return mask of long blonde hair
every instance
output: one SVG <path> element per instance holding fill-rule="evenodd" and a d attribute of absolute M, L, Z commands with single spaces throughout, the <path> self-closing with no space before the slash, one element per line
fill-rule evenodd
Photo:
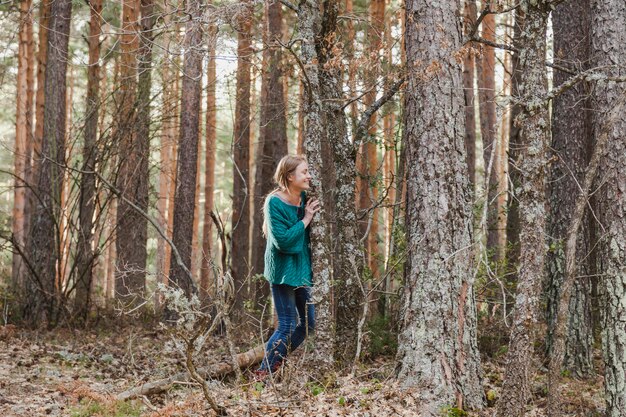
<path fill-rule="evenodd" d="M 299 165 L 304 162 L 307 162 L 306 158 L 302 155 L 284 155 L 278 163 L 273 179 L 278 186 L 267 195 L 263 207 L 263 215 L 264 219 L 262 228 L 264 236 L 267 236 L 268 232 L 267 216 L 266 209 L 269 197 L 280 191 L 283 191 L 289 194 L 289 175 L 293 174 Z"/>

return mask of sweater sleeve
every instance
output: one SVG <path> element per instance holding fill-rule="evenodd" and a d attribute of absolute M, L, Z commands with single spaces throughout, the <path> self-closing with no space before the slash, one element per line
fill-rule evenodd
<path fill-rule="evenodd" d="M 305 229 L 303 221 L 298 221 L 292 225 L 289 219 L 283 211 L 278 206 L 277 202 L 269 201 L 266 215 L 269 222 L 269 228 L 276 248 L 281 252 L 288 254 L 295 254 L 299 253 L 303 250 L 305 241 Z"/>

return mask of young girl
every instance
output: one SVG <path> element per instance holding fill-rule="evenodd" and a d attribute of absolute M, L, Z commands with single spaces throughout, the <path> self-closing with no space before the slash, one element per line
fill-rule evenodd
<path fill-rule="evenodd" d="M 256 375 L 262 378 L 275 371 L 279 368 L 289 352 L 297 348 L 304 340 L 307 334 L 314 330 L 314 306 L 310 303 L 312 282 L 309 231 L 308 227 L 319 208 L 319 202 L 315 199 L 307 200 L 305 191 L 309 189 L 311 176 L 308 171 L 308 166 L 304 157 L 287 155 L 279 161 L 274 178 L 279 187 L 267 196 L 264 207 L 264 232 L 267 239 L 264 274 L 271 286 L 273 299 L 278 318 L 278 326 L 267 344 L 265 357 Z"/>

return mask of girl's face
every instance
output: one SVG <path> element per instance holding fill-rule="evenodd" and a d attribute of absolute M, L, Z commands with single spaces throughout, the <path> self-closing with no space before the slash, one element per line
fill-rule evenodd
<path fill-rule="evenodd" d="M 311 176 L 308 170 L 308 164 L 305 162 L 301 162 L 297 167 L 295 171 L 289 175 L 288 179 L 289 183 L 289 188 L 296 192 L 300 192 L 304 190 L 308 190 L 310 187 L 309 181 L 310 183 Z"/>

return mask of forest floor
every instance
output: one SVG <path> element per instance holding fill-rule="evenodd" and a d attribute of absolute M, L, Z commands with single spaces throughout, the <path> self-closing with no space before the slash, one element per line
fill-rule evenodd
<path fill-rule="evenodd" d="M 135 326 L 86 331 L 59 329 L 52 332 L 26 330 L 8 326 L 0 329 L 0 416 L 116 416 L 214 416 L 199 387 L 190 383 L 178 385 L 165 393 L 128 401 L 116 401 L 113 396 L 144 382 L 156 380 L 184 370 L 182 357 L 166 333 Z M 210 392 L 231 416 L 416 416 L 415 411 L 420 392 L 400 389 L 393 379 L 394 362 L 392 357 L 377 358 L 360 365 L 353 377 L 346 373 L 324 383 L 310 381 L 302 367 L 306 353 L 295 352 L 280 381 L 263 385 L 248 381 L 249 373 L 244 372 L 244 379 L 237 384 L 232 377 L 210 382 Z M 585 381 L 565 378 L 563 387 L 566 415 L 588 417 L 601 416 L 603 411 L 602 376 L 597 376 Z M 493 406 L 502 378 L 502 363 L 497 360 L 483 360 L 488 407 L 477 416 L 493 415 Z M 224 340 L 212 340 L 198 359 L 198 366 L 228 360 Z M 541 374 L 535 379 L 533 388 L 535 403 L 528 416 L 542 416 L 545 402 L 545 375 Z M 466 415 L 454 409 L 442 411 L 442 416 L 455 417 Z"/>

